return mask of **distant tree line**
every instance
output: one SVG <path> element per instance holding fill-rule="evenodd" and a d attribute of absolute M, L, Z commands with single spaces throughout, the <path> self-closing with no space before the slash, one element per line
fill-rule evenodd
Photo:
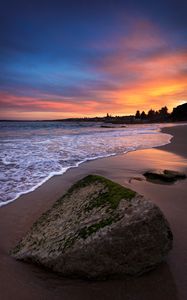
<path fill-rule="evenodd" d="M 168 108 L 165 106 L 160 109 L 161 110 L 156 111 L 152 109 L 149 110 L 147 114 L 143 111 L 141 113 L 138 109 L 135 115 L 135 119 L 138 120 L 146 121 L 146 120 L 150 122 L 167 122 L 170 118 L 170 114 L 168 112 Z"/>
<path fill-rule="evenodd" d="M 135 115 L 135 119 L 138 120 L 152 122 L 165 122 L 172 121 L 170 122 L 177 121 L 186 121 L 187 119 L 187 103 L 183 103 L 185 104 L 180 105 L 175 108 L 172 109 L 174 110 L 170 113 L 168 112 L 168 108 L 165 106 L 160 109 L 161 110 L 156 111 L 152 109 L 149 110 L 147 114 L 143 111 L 141 113 L 138 109 Z"/>
<path fill-rule="evenodd" d="M 135 115 L 127 116 L 112 116 L 107 113 L 107 114 L 103 121 L 107 123 L 113 123 L 117 124 L 124 123 L 132 124 L 143 123 L 157 123 L 170 122 L 183 121 L 187 121 L 187 103 L 180 105 L 175 108 L 172 109 L 174 110 L 170 113 L 168 112 L 168 108 L 165 106 L 158 110 L 155 110 L 151 109 L 146 113 L 143 111 L 137 110 Z"/>
<path fill-rule="evenodd" d="M 146 114 L 145 111 L 140 112 L 140 110 L 137 110 L 135 115 L 125 116 L 113 116 L 108 113 L 103 117 L 90 117 L 78 118 L 74 118 L 55 120 L 53 121 L 58 121 L 67 122 L 71 121 L 76 122 L 74 121 L 81 122 L 100 122 L 116 124 L 132 124 L 157 123 L 170 122 L 183 121 L 187 121 L 187 103 L 180 105 L 172 109 L 174 110 L 170 113 L 168 112 L 168 108 L 165 106 L 158 110 L 156 110 L 150 109 Z"/>

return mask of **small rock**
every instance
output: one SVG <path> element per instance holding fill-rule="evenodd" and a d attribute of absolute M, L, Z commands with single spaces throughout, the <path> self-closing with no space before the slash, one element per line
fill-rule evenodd
<path fill-rule="evenodd" d="M 171 170 L 151 170 L 153 171 L 148 171 L 143 174 L 146 178 L 149 181 L 157 183 L 172 183 L 178 180 L 185 179 L 186 177 L 187 176 L 183 173 Z"/>

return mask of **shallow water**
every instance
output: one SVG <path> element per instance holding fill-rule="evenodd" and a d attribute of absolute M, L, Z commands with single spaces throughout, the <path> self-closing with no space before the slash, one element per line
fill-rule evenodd
<path fill-rule="evenodd" d="M 0 206 L 14 200 L 22 194 L 26 193 L 35 189 L 51 177 L 58 174 L 62 174 L 71 167 L 77 167 L 80 163 L 98 158 L 105 157 L 136 150 L 150 148 L 166 144 L 170 141 L 171 135 L 161 133 L 159 129 L 163 126 L 159 124 L 135 125 L 129 125 L 124 128 L 101 128 L 101 123 L 81 123 L 73 122 L 69 123 L 61 122 L 0 122 Z"/>

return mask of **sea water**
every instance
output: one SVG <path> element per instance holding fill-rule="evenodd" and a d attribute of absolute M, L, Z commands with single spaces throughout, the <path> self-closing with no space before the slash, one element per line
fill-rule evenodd
<path fill-rule="evenodd" d="M 124 127 L 105 128 L 101 127 L 101 123 L 81 122 L 0 122 L 0 206 L 8 203 L 16 199 L 22 194 L 32 191 L 54 175 L 62 174 L 68 169 L 72 167 L 76 167 L 81 163 L 90 160 L 125 153 L 139 149 L 144 149 L 162 145 L 169 143 L 171 136 L 160 132 L 161 124 L 131 125 Z"/>

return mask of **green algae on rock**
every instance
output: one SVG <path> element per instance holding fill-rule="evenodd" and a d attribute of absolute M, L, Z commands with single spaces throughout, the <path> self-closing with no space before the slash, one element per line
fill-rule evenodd
<path fill-rule="evenodd" d="M 164 260 L 168 252 L 172 247 L 172 234 L 167 222 L 159 208 L 154 204 L 146 200 L 135 192 L 101 176 L 95 175 L 89 175 L 72 186 L 65 195 L 58 200 L 48 211 L 41 216 L 28 233 L 12 251 L 12 255 L 16 258 L 24 261 L 33 262 L 44 266 L 65 276 L 73 276 L 91 278 L 104 278 L 114 275 L 136 275 L 147 271 L 153 268 L 159 263 Z"/>

